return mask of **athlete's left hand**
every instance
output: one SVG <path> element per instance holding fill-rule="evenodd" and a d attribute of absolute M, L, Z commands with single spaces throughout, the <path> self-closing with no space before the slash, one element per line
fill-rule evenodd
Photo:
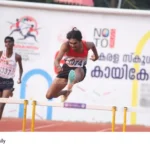
<path fill-rule="evenodd" d="M 95 61 L 99 58 L 97 56 L 96 58 L 93 54 L 90 59 L 90 60 Z"/>
<path fill-rule="evenodd" d="M 20 84 L 21 83 L 21 79 L 18 79 L 17 83 Z"/>

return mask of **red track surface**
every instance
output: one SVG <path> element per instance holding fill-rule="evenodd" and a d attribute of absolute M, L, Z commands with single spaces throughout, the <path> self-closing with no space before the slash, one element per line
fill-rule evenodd
<path fill-rule="evenodd" d="M 72 122 L 54 121 L 42 121 L 36 120 L 35 123 L 35 131 L 38 132 L 46 131 L 49 132 L 57 132 L 61 131 L 72 132 L 109 132 L 111 131 L 111 124 L 103 123 L 94 123 L 76 122 Z M 0 132 L 7 132 L 5 131 L 14 132 L 18 132 L 22 130 L 22 119 L 3 118 L 0 122 Z M 126 131 L 129 132 L 150 132 L 150 127 L 142 126 L 127 126 Z M 30 132 L 31 120 L 27 120 L 26 129 L 26 131 Z M 115 131 L 119 132 L 122 131 L 122 125 L 116 125 L 115 130 Z"/>

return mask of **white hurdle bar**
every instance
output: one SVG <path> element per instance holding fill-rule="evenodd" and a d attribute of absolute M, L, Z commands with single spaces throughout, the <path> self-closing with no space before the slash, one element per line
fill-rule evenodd
<path fill-rule="evenodd" d="M 7 98 L 0 98 L 0 103 L 11 104 L 20 104 L 24 105 L 23 115 L 22 130 L 24 133 L 26 129 L 26 122 L 27 114 L 27 110 L 28 100 L 21 99 Z"/>
<path fill-rule="evenodd" d="M 24 104 L 24 99 L 20 99 L 8 98 L 0 98 L 0 103 L 14 104 Z"/>
<path fill-rule="evenodd" d="M 64 107 L 64 106 L 65 102 L 66 104 L 72 104 L 70 103 L 79 104 L 83 105 L 83 109 L 81 105 L 81 108 L 78 109 L 82 109 L 97 110 L 112 111 L 112 106 L 107 106 L 97 105 L 89 104 L 81 103 L 67 102 L 68 101 L 64 102 L 64 103 L 59 102 L 55 103 L 57 102 L 48 101 L 46 102 L 40 101 L 36 101 L 36 105 L 40 106 L 44 106 L 59 107 L 68 108 L 68 107 Z M 131 107 L 125 106 L 128 108 L 127 111 L 127 112 L 131 112 L 146 113 L 150 113 L 150 108 L 143 108 Z M 116 107 L 116 111 L 121 112 L 123 112 L 125 107 L 121 107 L 115 106 Z M 71 108 L 73 109 L 73 107 L 69 107 Z M 76 107 L 75 109 L 77 109 Z"/>
<path fill-rule="evenodd" d="M 97 110 L 101 110 L 112 111 L 112 107 L 108 106 L 93 105 L 86 104 L 82 103 L 76 103 L 72 102 L 76 105 L 77 104 L 81 104 L 81 108 L 78 109 L 84 109 Z M 71 102 L 66 102 L 62 103 L 58 102 L 59 103 L 53 102 L 48 101 L 50 102 L 48 102 L 36 101 L 36 105 L 41 106 L 45 106 L 58 107 L 69 108 L 67 107 L 68 106 L 64 107 L 65 103 L 67 105 L 68 103 L 68 105 L 73 103 Z M 74 107 L 69 107 L 72 108 Z M 75 108 L 77 109 L 76 106 Z"/>

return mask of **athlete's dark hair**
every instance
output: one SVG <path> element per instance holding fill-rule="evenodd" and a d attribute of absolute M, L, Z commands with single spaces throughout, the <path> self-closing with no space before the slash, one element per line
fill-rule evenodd
<path fill-rule="evenodd" d="M 6 37 L 5 37 L 4 41 L 5 43 L 7 39 L 11 40 L 14 44 L 14 38 L 9 36 L 8 36 Z"/>
<path fill-rule="evenodd" d="M 71 31 L 67 33 L 67 38 L 68 40 L 73 39 L 77 39 L 75 40 L 81 41 L 82 39 L 82 35 L 80 31 L 75 27 L 71 30 Z"/>

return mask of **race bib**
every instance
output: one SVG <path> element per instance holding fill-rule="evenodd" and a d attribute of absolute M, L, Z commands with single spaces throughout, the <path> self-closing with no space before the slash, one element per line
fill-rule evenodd
<path fill-rule="evenodd" d="M 82 66 L 86 65 L 86 59 L 84 58 L 69 58 L 66 60 L 66 64 L 71 67 L 84 67 Z"/>
<path fill-rule="evenodd" d="M 2 67 L 1 65 L 0 70 L 0 77 L 5 78 L 9 78 L 13 77 L 14 73 L 14 69 L 12 69 L 12 68 L 8 66 L 9 67 Z"/>

